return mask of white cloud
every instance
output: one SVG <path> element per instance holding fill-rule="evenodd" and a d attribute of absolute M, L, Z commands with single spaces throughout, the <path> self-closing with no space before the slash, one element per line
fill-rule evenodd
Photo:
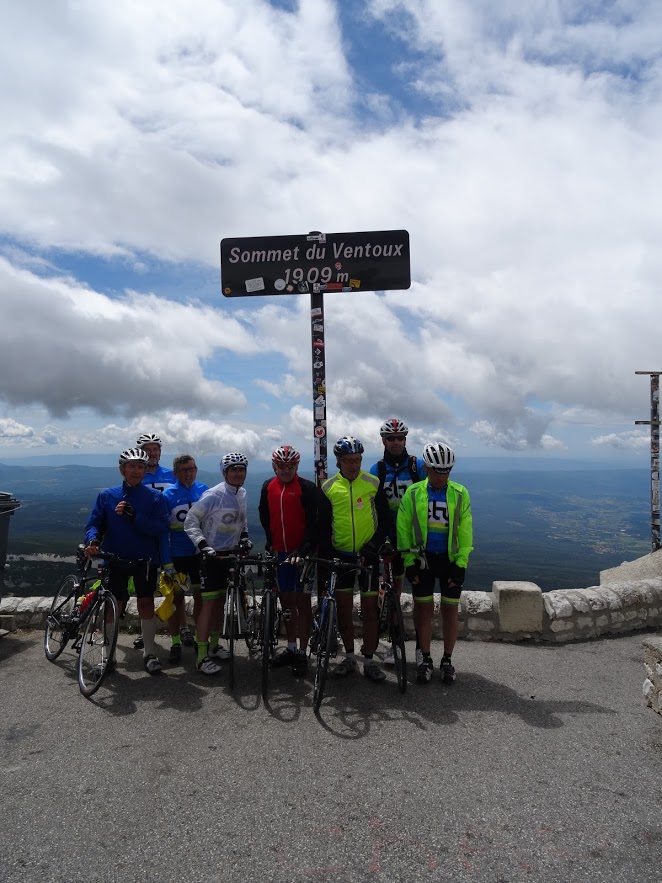
<path fill-rule="evenodd" d="M 208 302 L 189 291 L 162 293 L 148 277 L 153 260 L 217 269 L 220 237 L 329 230 L 409 229 L 414 283 L 408 292 L 329 296 L 326 301 L 329 433 L 354 432 L 378 443 L 378 426 L 387 414 L 404 417 L 419 441 L 439 431 L 457 447 L 557 450 L 571 447 L 580 429 L 629 424 L 646 411 L 646 391 L 633 371 L 654 366 L 659 353 L 660 208 L 662 123 L 661 7 L 650 0 L 595 5 L 587 0 L 495 4 L 480 0 L 448 5 L 428 0 L 372 0 L 363 8 L 414 49 L 405 65 L 400 52 L 384 59 L 403 88 L 426 98 L 425 110 L 381 113 L 397 101 L 389 93 L 359 95 L 360 74 L 347 60 L 338 4 L 325 0 L 303 0 L 288 13 L 260 0 L 174 0 L 164 8 L 153 0 L 80 2 L 66 7 L 31 0 L 10 6 L 0 38 L 1 113 L 0 234 L 6 237 L 0 261 L 0 397 L 11 420 L 17 408 L 43 403 L 53 429 L 33 425 L 34 437 L 57 445 L 81 435 L 66 428 L 92 411 L 122 421 L 161 420 L 174 439 L 214 451 L 236 439 L 257 455 L 280 433 L 309 435 L 311 386 L 309 305 L 305 297 Z M 84 261 L 103 254 L 106 266 L 144 267 L 144 293 L 95 282 L 94 271 L 59 273 L 71 250 Z M 358 119 L 358 108 L 382 108 L 374 118 Z"/>
<path fill-rule="evenodd" d="M 650 448 L 651 443 L 650 436 L 650 431 L 646 432 L 639 430 L 631 430 L 626 432 L 616 433 L 610 433 L 603 435 L 594 437 L 590 442 L 597 447 L 604 447 L 613 448 L 619 450 L 629 450 L 639 452 Z"/>

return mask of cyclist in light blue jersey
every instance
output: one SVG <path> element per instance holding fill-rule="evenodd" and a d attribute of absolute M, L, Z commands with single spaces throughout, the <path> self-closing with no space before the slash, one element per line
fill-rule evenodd
<path fill-rule="evenodd" d="M 162 444 L 160 437 L 153 433 L 145 433 L 140 435 L 136 442 L 136 447 L 147 455 L 147 468 L 142 483 L 155 490 L 162 492 L 167 488 L 176 484 L 176 479 L 172 471 L 160 466 L 159 462 L 161 454 Z M 144 644 L 142 635 L 138 635 L 133 643 L 135 648 L 142 649 Z"/>
<path fill-rule="evenodd" d="M 424 480 L 426 476 L 422 459 L 407 453 L 406 441 L 409 430 L 407 425 L 397 417 L 386 419 L 380 428 L 380 434 L 384 447 L 384 457 L 370 467 L 370 473 L 378 477 L 388 499 L 391 518 L 391 527 L 389 533 L 389 538 L 394 549 L 397 547 L 397 536 L 396 521 L 399 508 L 406 491 L 414 483 Z M 401 555 L 396 552 L 392 563 L 394 588 L 399 596 L 402 592 L 404 576 L 404 564 Z M 393 650 L 390 645 L 383 660 L 385 665 L 395 665 Z"/>
<path fill-rule="evenodd" d="M 192 505 L 199 500 L 208 487 L 196 479 L 198 469 L 194 457 L 189 454 L 182 454 L 173 459 L 173 472 L 177 480 L 176 484 L 165 489 L 162 495 L 168 506 L 170 526 L 168 534 L 163 536 L 161 542 L 161 560 L 166 578 L 173 579 L 177 573 L 186 575 L 189 579 L 194 600 L 193 621 L 197 621 L 201 605 L 200 588 L 200 560 L 195 547 L 184 530 L 184 521 Z M 192 646 L 194 642 L 192 633 L 186 622 L 186 609 L 185 596 L 182 591 L 176 590 L 174 596 L 175 613 L 167 622 L 171 637 L 171 646 L 168 661 L 175 664 L 181 660 L 181 645 Z"/>

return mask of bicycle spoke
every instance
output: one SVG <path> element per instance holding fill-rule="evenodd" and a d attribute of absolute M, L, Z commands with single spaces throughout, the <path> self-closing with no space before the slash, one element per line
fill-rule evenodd
<path fill-rule="evenodd" d="M 77 576 L 69 574 L 60 584 L 54 596 L 46 622 L 44 636 L 44 651 L 48 660 L 53 661 L 58 658 L 65 648 L 68 641 L 73 637 L 76 626 L 76 621 L 74 617 L 75 602 L 81 590 L 81 585 Z"/>
<path fill-rule="evenodd" d="M 111 594 L 106 592 L 94 602 L 90 612 L 86 618 L 84 631 L 82 635 L 78 668 L 79 686 L 82 693 L 87 697 L 93 695 L 100 686 L 114 657 L 119 625 L 119 613 L 117 601 Z"/>

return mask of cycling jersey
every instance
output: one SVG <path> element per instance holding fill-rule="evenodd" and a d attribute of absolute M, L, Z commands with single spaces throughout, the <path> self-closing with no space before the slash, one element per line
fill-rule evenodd
<path fill-rule="evenodd" d="M 163 491 L 167 488 L 177 484 L 177 480 L 172 470 L 157 465 L 154 472 L 147 471 L 143 479 L 142 483 L 156 490 Z"/>
<path fill-rule="evenodd" d="M 185 557 L 195 555 L 197 551 L 184 529 L 184 521 L 192 505 L 200 499 L 204 492 L 208 490 L 208 485 L 195 481 L 190 488 L 178 481 L 175 485 L 167 488 L 163 492 L 163 497 L 168 506 L 170 528 L 168 533 L 161 538 L 161 559 L 164 566 L 173 563 L 173 557 Z"/>
<path fill-rule="evenodd" d="M 351 482 L 339 473 L 323 481 L 321 488 L 327 500 L 327 504 L 320 507 L 320 538 L 331 542 L 332 547 L 340 552 L 353 553 L 359 552 L 366 543 L 372 540 L 380 547 L 388 534 L 390 521 L 388 502 L 377 478 L 368 472 L 361 471 L 356 479 Z"/>
<path fill-rule="evenodd" d="M 265 481 L 262 487 L 259 505 L 259 517 L 265 532 L 267 545 L 277 552 L 293 552 L 303 544 L 316 545 L 317 517 L 320 491 L 311 481 L 296 475 L 292 481 L 284 484 L 278 476 Z"/>
<path fill-rule="evenodd" d="M 243 534 L 247 533 L 247 506 L 246 491 L 243 487 L 235 488 L 223 481 L 205 492 L 199 500 L 193 504 L 184 521 L 184 530 L 195 547 L 199 548 L 202 541 L 217 551 L 230 551 L 236 547 Z"/>
<path fill-rule="evenodd" d="M 159 549 L 160 537 L 168 532 L 168 511 L 167 506 L 160 493 L 142 484 L 131 486 L 124 482 L 120 486 L 106 489 L 100 492 L 86 524 L 85 533 L 86 546 L 93 539 L 101 539 L 101 549 L 115 554 L 125 559 L 149 559 L 153 564 L 159 565 Z M 115 509 L 121 500 L 130 503 L 135 513 L 133 520 L 116 514 Z"/>
<path fill-rule="evenodd" d="M 390 535 L 395 541 L 396 533 L 396 521 L 398 509 L 406 491 L 413 483 L 423 480 L 426 476 L 423 460 L 407 454 L 405 449 L 397 459 L 385 453 L 384 458 L 370 467 L 370 473 L 378 477 L 384 489 L 391 512 L 392 529 Z"/>
<path fill-rule="evenodd" d="M 464 486 L 449 480 L 446 489 L 446 500 L 448 531 L 447 548 L 449 561 L 461 567 L 466 568 L 473 540 L 471 507 L 469 493 Z M 427 549 L 430 512 L 429 480 L 427 479 L 408 488 L 400 505 L 397 520 L 397 531 L 398 547 L 402 549 L 420 546 Z M 413 565 L 418 557 L 411 552 L 403 555 L 406 568 Z"/>

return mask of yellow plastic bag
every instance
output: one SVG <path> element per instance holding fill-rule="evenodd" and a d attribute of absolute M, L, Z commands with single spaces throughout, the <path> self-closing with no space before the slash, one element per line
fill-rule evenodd
<path fill-rule="evenodd" d="M 163 621 L 167 621 L 175 612 L 174 595 L 177 584 L 174 580 L 168 580 L 162 570 L 160 577 L 158 591 L 163 597 L 163 601 L 155 611 L 157 616 Z"/>

